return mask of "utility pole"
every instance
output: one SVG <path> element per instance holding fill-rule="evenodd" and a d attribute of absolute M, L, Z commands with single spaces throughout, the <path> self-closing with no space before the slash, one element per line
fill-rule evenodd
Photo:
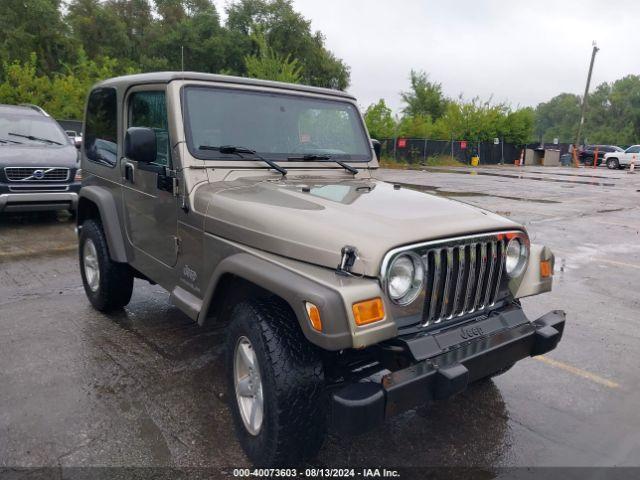
<path fill-rule="evenodd" d="M 587 104 L 587 98 L 590 86 L 595 57 L 599 50 L 595 41 L 592 43 L 593 47 L 590 63 L 586 85 L 581 107 L 581 115 L 576 140 L 574 145 L 574 149 L 580 145 L 580 139 L 582 134 L 582 130 L 585 119 L 585 116 Z"/>

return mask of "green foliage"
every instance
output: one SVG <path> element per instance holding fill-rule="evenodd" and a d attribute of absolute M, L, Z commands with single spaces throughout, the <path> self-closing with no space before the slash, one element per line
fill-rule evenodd
<path fill-rule="evenodd" d="M 412 116 L 430 117 L 435 121 L 445 113 L 448 102 L 443 95 L 441 84 L 429 81 L 428 76 L 425 72 L 420 72 L 412 70 L 410 74 L 411 90 L 401 93 L 401 98 L 406 105 L 402 112 L 407 116 Z"/>
<path fill-rule="evenodd" d="M 384 100 L 380 99 L 378 102 L 369 106 L 364 113 L 364 117 L 367 128 L 371 137 L 376 139 L 391 138 L 395 136 L 396 126 L 395 122 L 393 118 L 391 109 L 386 104 Z"/>
<path fill-rule="evenodd" d="M 116 60 L 108 58 L 103 58 L 97 61 L 89 60 L 81 49 L 76 65 L 67 68 L 66 73 L 59 73 L 52 76 L 41 75 L 37 74 L 37 58 L 35 54 L 31 54 L 29 60 L 23 63 L 15 62 L 4 65 L 4 79 L 0 85 L 0 103 L 10 104 L 33 103 L 43 107 L 48 113 L 57 118 L 70 119 L 82 118 L 85 98 L 90 87 L 98 81 L 125 73 L 135 73 L 130 69 L 122 69 Z"/>
<path fill-rule="evenodd" d="M 409 138 L 434 138 L 434 125 L 430 116 L 418 115 L 405 115 L 399 120 L 397 128 L 398 136 Z"/>
<path fill-rule="evenodd" d="M 442 93 L 440 84 L 429 82 L 427 74 L 411 71 L 412 91 L 403 93 L 402 97 L 405 103 L 404 115 L 395 121 L 383 100 L 369 106 L 365 113 L 365 120 L 372 136 L 379 138 L 404 137 L 409 138 L 424 138 L 436 140 L 464 139 L 472 141 L 489 141 L 497 137 L 513 143 L 525 143 L 531 140 L 536 113 L 530 108 L 512 109 L 510 105 L 503 103 L 494 104 L 490 101 L 482 101 L 478 97 L 466 102 L 462 97 L 455 100 L 445 98 Z"/>
<path fill-rule="evenodd" d="M 581 141 L 594 144 L 605 144 L 628 145 L 637 143 L 640 135 L 640 75 L 629 75 L 610 83 L 603 83 L 597 86 L 593 92 L 588 95 L 587 102 L 587 112 Z M 553 98 L 548 102 L 539 104 L 536 109 L 536 119 L 535 130 L 538 137 L 546 142 L 556 137 L 562 142 L 574 143 L 577 132 L 580 115 L 581 96 L 564 93 Z"/>
<path fill-rule="evenodd" d="M 547 102 L 539 104 L 536 109 L 536 116 L 535 133 L 538 138 L 549 141 L 554 138 L 558 138 L 563 142 L 574 142 L 577 131 L 578 122 L 580 117 L 580 104 L 581 100 L 578 95 L 563 93 L 553 98 Z"/>
<path fill-rule="evenodd" d="M 46 73 L 60 68 L 62 64 L 72 58 L 77 47 L 77 42 L 69 36 L 68 25 L 64 23 L 61 17 L 59 0 L 2 0 L 2 5 L 0 9 L 0 64 L 10 63 L 16 60 L 24 62 L 29 60 L 31 53 L 35 53 L 37 60 L 36 66 L 38 73 Z"/>
<path fill-rule="evenodd" d="M 290 54 L 283 56 L 279 54 L 269 47 L 263 34 L 258 30 L 253 36 L 258 50 L 256 54 L 245 56 L 245 61 L 247 76 L 256 78 L 293 83 L 300 83 L 302 68 L 296 59 L 292 59 Z"/>
<path fill-rule="evenodd" d="M 39 104 L 56 116 L 80 118 L 88 89 L 93 82 L 122 73 L 181 69 L 183 58 L 185 70 L 252 76 L 343 89 L 349 85 L 349 68 L 327 50 L 321 33 L 312 31 L 310 22 L 294 10 L 290 0 L 239 0 L 227 6 L 227 21 L 223 24 L 212 0 L 67 0 L 63 9 L 61 0 L 3 0 L 0 18 L 0 101 L 8 103 L 23 102 Z M 260 31 L 263 39 L 257 41 L 251 36 Z"/>
<path fill-rule="evenodd" d="M 534 119 L 534 112 L 529 108 L 513 110 L 507 103 L 493 104 L 489 101 L 481 101 L 478 97 L 469 101 L 459 100 L 450 102 L 443 116 L 434 123 L 433 132 L 438 138 L 446 138 L 465 139 L 475 141 L 490 141 L 494 138 L 504 138 L 505 141 L 515 143 L 524 143 L 530 141 Z"/>
<path fill-rule="evenodd" d="M 289 55 L 299 61 L 301 68 L 302 82 L 306 84 L 343 90 L 349 86 L 349 68 L 324 47 L 324 38 L 320 32 L 311 30 L 311 22 L 294 10 L 291 0 L 240 0 L 231 4 L 227 9 L 228 16 L 226 25 L 229 31 L 237 35 L 249 36 L 258 29 L 265 34 L 268 45 L 281 55 Z"/>

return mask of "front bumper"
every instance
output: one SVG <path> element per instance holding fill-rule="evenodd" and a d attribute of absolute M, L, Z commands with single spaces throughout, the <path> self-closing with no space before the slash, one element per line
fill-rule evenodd
<path fill-rule="evenodd" d="M 74 191 L 67 191 L 63 192 L 40 192 L 18 193 L 8 193 L 0 194 L 0 212 L 16 212 L 35 211 L 62 210 L 66 209 L 75 211 L 78 203 L 78 194 Z"/>
<path fill-rule="evenodd" d="M 565 312 L 553 311 L 530 323 L 519 307 L 475 322 L 455 327 L 433 335 L 427 335 L 405 342 L 407 353 L 417 362 L 407 368 L 384 375 L 381 382 L 362 382 L 350 384 L 332 394 L 332 421 L 335 429 L 343 433 L 358 434 L 373 428 L 383 422 L 386 418 L 430 401 L 444 399 L 461 392 L 471 383 L 501 370 L 526 357 L 544 354 L 554 349 L 562 337 L 565 320 Z"/>

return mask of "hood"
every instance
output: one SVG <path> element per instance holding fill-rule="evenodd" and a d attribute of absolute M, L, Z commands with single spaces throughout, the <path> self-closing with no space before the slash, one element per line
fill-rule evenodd
<path fill-rule="evenodd" d="M 204 184 L 195 192 L 196 208 L 207 213 L 204 222 L 205 231 L 252 247 L 299 260 L 336 269 L 340 261 L 342 248 L 346 245 L 357 247 L 358 257 L 353 269 L 354 273 L 377 276 L 384 255 L 392 248 L 418 242 L 476 233 L 506 229 L 521 228 L 518 224 L 487 211 L 456 201 L 421 192 L 395 187 L 391 184 L 372 179 L 339 181 L 306 177 L 295 179 L 245 179 Z"/>
<path fill-rule="evenodd" d="M 73 168 L 78 165 L 78 151 L 72 144 L 60 146 L 52 145 L 24 145 L 0 144 L 0 168 L 12 166 L 21 167 L 62 167 Z"/>

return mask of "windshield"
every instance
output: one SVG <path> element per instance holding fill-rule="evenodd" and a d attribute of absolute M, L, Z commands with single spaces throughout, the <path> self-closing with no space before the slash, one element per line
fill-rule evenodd
<path fill-rule="evenodd" d="M 2 112 L 0 115 L 0 138 L 5 139 L 11 139 L 26 145 L 47 145 L 48 143 L 41 140 L 36 140 L 35 138 L 45 139 L 65 145 L 69 144 L 69 140 L 57 123 L 52 119 L 47 117 L 30 114 L 24 114 L 13 112 Z M 35 139 L 30 139 L 26 137 L 32 137 Z"/>
<path fill-rule="evenodd" d="M 185 129 L 190 152 L 199 159 L 238 159 L 237 155 L 223 154 L 218 151 L 198 148 L 203 146 L 216 147 L 230 145 L 251 149 L 263 157 L 275 160 L 286 160 L 290 156 L 310 154 L 330 155 L 334 159 L 365 162 L 371 160 L 369 143 L 359 114 L 354 106 L 348 102 L 319 99 L 300 96 L 200 87 L 186 87 L 185 92 Z"/>

